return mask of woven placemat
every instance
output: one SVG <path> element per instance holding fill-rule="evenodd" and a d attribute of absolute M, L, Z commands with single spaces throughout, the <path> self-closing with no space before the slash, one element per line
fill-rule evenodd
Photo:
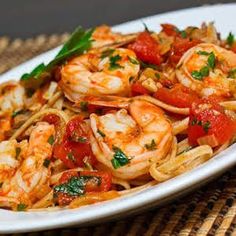
<path fill-rule="evenodd" d="M 60 229 L 36 233 L 22 234 L 19 235 L 38 235 L 42 236 L 51 235 L 76 235 L 117 236 L 130 235 L 128 236 L 143 235 L 147 236 L 156 235 L 180 235 L 184 236 L 191 235 L 236 235 L 236 167 L 213 182 L 189 195 L 163 207 L 150 211 L 134 217 L 130 217 L 116 222 L 106 223 L 101 225 L 90 227 L 67 229 Z M 41 35 L 33 39 L 23 40 L 17 39 L 12 41 L 5 37 L 0 38 L 0 74 L 17 65 L 49 49 L 57 46 L 63 42 L 69 37 L 67 33 L 62 35 L 53 35 L 49 36 Z"/>

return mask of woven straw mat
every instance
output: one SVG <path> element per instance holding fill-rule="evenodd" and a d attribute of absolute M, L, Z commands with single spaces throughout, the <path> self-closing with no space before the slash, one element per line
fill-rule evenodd
<path fill-rule="evenodd" d="M 124 235 L 134 236 L 137 235 L 143 235 L 147 236 L 156 235 L 179 235 L 183 236 L 192 235 L 236 235 L 236 167 L 219 178 L 206 186 L 185 197 L 165 206 L 142 214 L 134 217 L 126 218 L 117 222 L 111 222 L 96 226 L 90 227 L 67 229 L 62 229 L 47 231 L 38 233 L 20 234 L 23 235 L 79 235 L 113 236 Z M 59 45 L 69 37 L 67 33 L 62 35 L 53 35 L 49 36 L 41 35 L 35 38 L 26 40 L 16 39 L 12 41 L 5 37 L 0 38 L 0 74 L 21 63 L 41 53 Z"/>

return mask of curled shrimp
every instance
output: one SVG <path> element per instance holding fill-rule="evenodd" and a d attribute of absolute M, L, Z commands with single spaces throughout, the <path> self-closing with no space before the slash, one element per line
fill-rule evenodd
<path fill-rule="evenodd" d="M 11 140 L 9 141 L 2 141 L 0 144 L 0 182 L 2 182 L 12 177 L 16 169 L 19 165 L 19 161 L 17 159 L 17 154 L 16 152 L 17 148 L 17 144 L 16 140 Z"/>
<path fill-rule="evenodd" d="M 231 76 L 230 72 L 236 68 L 236 54 L 231 51 L 225 49 L 216 45 L 208 43 L 202 43 L 192 48 L 185 53 L 182 57 L 177 66 L 176 74 L 178 79 L 180 83 L 187 87 L 196 92 L 201 96 L 206 96 L 215 95 L 225 97 L 230 97 L 234 96 L 235 92 L 236 85 L 235 81 Z"/>
<path fill-rule="evenodd" d="M 91 143 L 93 152 L 99 162 L 100 162 L 106 166 L 112 171 L 113 175 L 123 179 L 133 179 L 144 174 L 148 173 L 151 163 L 155 163 L 166 155 L 170 148 L 172 140 L 172 128 L 170 123 L 164 115 L 164 112 L 159 108 L 145 101 L 137 100 L 130 103 L 128 110 L 124 109 L 121 109 L 115 112 L 106 114 L 102 116 L 99 116 L 95 114 L 90 114 L 91 128 L 93 132 L 93 136 L 91 136 Z M 122 152 L 129 160 L 127 164 L 117 168 L 112 163 L 116 150 L 122 150 Z"/>
<path fill-rule="evenodd" d="M 50 169 L 48 165 L 44 165 L 46 159 L 50 158 L 52 154 L 52 145 L 48 141 L 49 137 L 55 134 L 54 126 L 49 124 L 45 122 L 39 122 L 33 129 L 30 136 L 29 143 L 26 144 L 22 155 L 22 160 L 20 164 L 12 177 L 3 182 L 1 191 L 0 192 L 0 206 L 15 208 L 18 204 L 23 203 L 28 206 L 33 205 L 31 204 L 42 197 L 42 195 L 46 195 L 50 189 L 49 184 Z M 46 192 L 42 193 L 45 189 Z"/>
<path fill-rule="evenodd" d="M 4 83 L 0 86 L 0 114 L 2 115 L 8 113 L 10 113 L 16 110 L 22 109 L 24 107 L 25 91 L 23 87 L 18 83 L 13 81 L 8 82 Z"/>
<path fill-rule="evenodd" d="M 60 85 L 67 98 L 73 102 L 77 102 L 81 100 L 84 96 L 101 96 L 105 95 L 124 96 L 128 95 L 130 92 L 130 78 L 137 77 L 140 67 L 134 52 L 128 49 L 120 48 L 113 49 L 109 49 L 105 49 L 105 51 L 100 51 L 94 50 L 88 53 L 73 59 L 63 66 L 61 70 L 61 78 Z"/>

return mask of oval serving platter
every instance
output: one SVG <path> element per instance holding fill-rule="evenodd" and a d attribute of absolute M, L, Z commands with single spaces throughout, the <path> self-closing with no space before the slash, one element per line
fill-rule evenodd
<path fill-rule="evenodd" d="M 15 212 L 4 210 L 0 210 L 0 234 L 5 233 L 12 233 L 29 232 L 57 228 L 72 226 L 87 225 L 119 218 L 146 210 L 152 207 L 157 206 L 165 202 L 175 198 L 196 188 L 214 178 L 236 164 L 236 145 L 234 144 L 226 150 L 221 153 L 202 165 L 193 170 L 160 184 L 136 193 L 110 201 L 105 202 L 83 207 L 77 209 L 53 211 L 25 212 Z M 231 20 L 235 18 L 236 4 L 226 4 L 222 5 L 206 6 L 176 11 L 144 18 L 126 23 L 113 27 L 114 31 L 119 31 L 125 33 L 129 33 L 143 30 L 143 21 L 151 30 L 158 31 L 160 28 L 160 23 L 172 23 L 181 28 L 191 25 L 199 26 L 204 21 L 209 22 L 214 21 L 217 29 L 224 38 L 231 31 L 236 33 L 236 21 Z M 48 62 L 57 52 L 60 48 L 55 48 L 15 68 L 0 76 L 0 82 L 18 78 L 24 73 L 30 71 L 37 65 L 42 62 Z"/>

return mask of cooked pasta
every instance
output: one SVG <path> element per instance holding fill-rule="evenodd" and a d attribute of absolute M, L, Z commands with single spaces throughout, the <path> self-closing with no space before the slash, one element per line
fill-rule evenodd
<path fill-rule="evenodd" d="M 143 190 L 184 173 L 202 164 L 224 150 L 234 142 L 236 135 L 236 44 L 231 32 L 226 40 L 222 40 L 212 24 L 203 24 L 201 28 L 191 27 L 181 30 L 170 24 L 162 24 L 162 32 L 150 32 L 147 28 L 142 32 L 126 35 L 112 32 L 110 27 L 103 25 L 87 31 L 78 27 L 53 60 L 47 64 L 41 64 L 32 71 L 21 76 L 19 82 L 12 81 L 1 83 L 0 89 L 0 207 L 8 210 L 21 211 L 56 210 L 63 208 L 75 208 L 120 197 Z"/>

